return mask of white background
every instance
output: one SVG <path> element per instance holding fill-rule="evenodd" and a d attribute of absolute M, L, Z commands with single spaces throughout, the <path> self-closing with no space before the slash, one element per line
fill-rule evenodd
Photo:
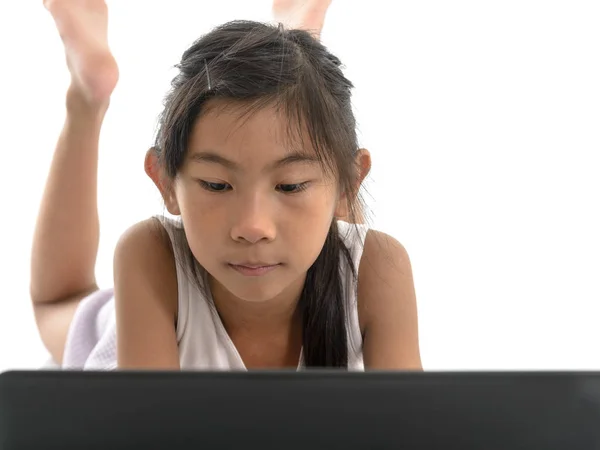
<path fill-rule="evenodd" d="M 362 143 L 373 152 L 373 172 L 368 186 L 374 227 L 390 233 L 404 243 L 412 258 L 419 304 L 423 363 L 427 369 L 600 369 L 600 175 L 600 4 L 595 1 L 444 1 L 334 0 L 322 39 L 346 63 L 348 76 L 356 83 L 355 102 Z M 69 80 L 60 39 L 41 0 L 0 3 L 0 191 L 3 201 L 0 240 L 0 369 L 37 367 L 47 358 L 34 325 L 28 294 L 30 251 L 34 222 L 52 152 L 64 118 L 64 94 Z M 159 196 L 143 171 L 143 156 L 152 141 L 157 114 L 179 56 L 190 43 L 213 26 L 234 18 L 270 20 L 270 1 L 114 0 L 110 2 L 110 40 L 122 73 L 102 135 L 100 173 L 101 246 L 97 272 L 101 287 L 110 286 L 112 279 L 112 250 L 121 232 L 134 222 L 163 211 Z"/>

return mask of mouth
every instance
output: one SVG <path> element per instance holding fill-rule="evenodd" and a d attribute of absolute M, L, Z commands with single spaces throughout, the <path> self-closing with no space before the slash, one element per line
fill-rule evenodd
<path fill-rule="evenodd" d="M 245 276 L 261 276 L 266 274 L 278 268 L 282 264 L 271 264 L 265 263 L 259 262 L 261 263 L 243 263 L 237 264 L 229 263 L 228 266 Z"/>

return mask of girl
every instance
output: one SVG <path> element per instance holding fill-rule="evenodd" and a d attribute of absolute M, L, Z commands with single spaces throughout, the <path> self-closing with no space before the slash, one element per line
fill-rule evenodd
<path fill-rule="evenodd" d="M 228 370 L 256 368 L 334 367 L 352 369 L 420 369 L 416 304 L 410 263 L 404 248 L 392 237 L 351 223 L 357 217 L 358 188 L 370 169 L 370 153 L 358 147 L 350 94 L 352 86 L 340 70 L 340 61 L 317 40 L 330 1 L 279 0 L 274 3 L 275 16 L 307 31 L 242 21 L 222 25 L 195 42 L 183 55 L 163 108 L 155 144 L 145 155 L 145 171 L 159 189 L 167 209 L 177 220 L 159 217 L 136 224 L 122 235 L 114 254 L 114 289 L 99 290 L 93 273 L 99 237 L 96 190 L 99 133 L 119 72 L 107 42 L 107 8 L 103 0 L 47 0 L 45 4 L 55 21 L 65 47 L 72 82 L 66 96 L 67 116 L 54 156 L 35 231 L 32 259 L 31 295 L 40 336 L 56 362 L 64 368 L 103 369 L 183 369 Z"/>

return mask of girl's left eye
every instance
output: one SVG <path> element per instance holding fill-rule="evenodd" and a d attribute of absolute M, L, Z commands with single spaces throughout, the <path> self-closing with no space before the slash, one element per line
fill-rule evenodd
<path fill-rule="evenodd" d="M 306 189 L 308 186 L 308 182 L 302 182 L 304 183 L 290 184 L 278 184 L 277 189 L 284 193 L 289 194 L 297 193 L 302 191 Z"/>

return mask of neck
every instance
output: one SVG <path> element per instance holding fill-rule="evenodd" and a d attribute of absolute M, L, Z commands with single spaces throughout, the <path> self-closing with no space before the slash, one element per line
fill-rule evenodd
<path fill-rule="evenodd" d="M 305 276 L 299 279 L 275 297 L 269 300 L 257 302 L 243 300 L 233 295 L 222 285 L 212 277 L 209 277 L 209 284 L 215 306 L 224 325 L 228 332 L 243 330 L 249 331 L 254 330 L 266 333 L 270 333 L 277 330 L 287 330 L 299 321 L 300 317 L 298 309 L 298 304 L 305 280 Z"/>

